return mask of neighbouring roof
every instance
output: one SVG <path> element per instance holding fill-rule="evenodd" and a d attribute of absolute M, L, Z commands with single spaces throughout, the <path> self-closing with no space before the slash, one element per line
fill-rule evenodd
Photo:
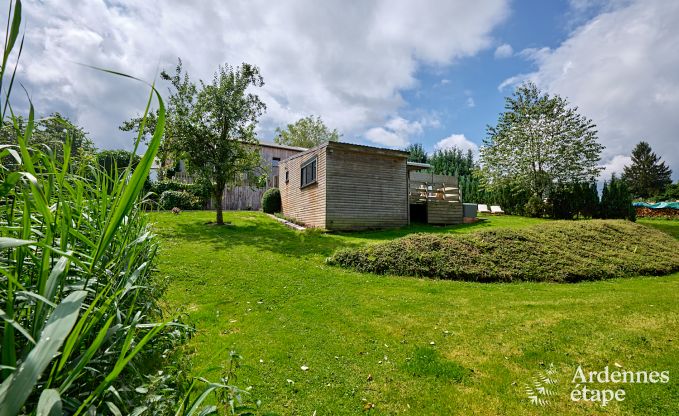
<path fill-rule="evenodd" d="M 295 151 L 302 152 L 308 150 L 307 148 L 299 147 L 292 146 L 282 145 L 276 143 L 265 141 L 260 140 L 258 145 L 265 147 L 276 148 Z"/>

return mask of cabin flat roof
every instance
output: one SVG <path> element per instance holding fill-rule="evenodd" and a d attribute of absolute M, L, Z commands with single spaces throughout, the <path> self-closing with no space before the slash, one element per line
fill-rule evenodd
<path fill-rule="evenodd" d="M 408 167 L 410 167 L 422 169 L 427 169 L 432 168 L 432 165 L 427 163 L 416 162 L 408 161 L 407 164 Z"/>
<path fill-rule="evenodd" d="M 309 153 L 326 147 L 342 149 L 366 153 L 378 154 L 388 156 L 400 158 L 408 158 L 409 153 L 405 151 L 370 146 L 343 142 L 326 142 L 309 149 L 307 149 L 303 152 L 291 156 L 284 160 L 289 160 L 303 156 Z"/>

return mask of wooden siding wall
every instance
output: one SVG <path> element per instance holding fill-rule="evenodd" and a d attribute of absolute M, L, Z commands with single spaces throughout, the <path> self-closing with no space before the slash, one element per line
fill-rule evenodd
<path fill-rule="evenodd" d="M 328 147 L 327 162 L 327 207 L 326 228 L 336 230 L 395 227 L 408 225 L 407 175 L 406 158 Z"/>
<path fill-rule="evenodd" d="M 279 170 L 280 174 L 279 188 L 281 192 L 282 212 L 284 216 L 296 219 L 310 227 L 326 228 L 326 148 L 322 147 L 294 158 L 281 162 Z M 315 157 L 317 158 L 316 183 L 301 188 L 301 165 Z M 284 180 L 286 170 L 289 175 L 288 181 Z"/>

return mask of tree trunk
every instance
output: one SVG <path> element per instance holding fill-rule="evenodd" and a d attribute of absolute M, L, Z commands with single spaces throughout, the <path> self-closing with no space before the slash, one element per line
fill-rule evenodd
<path fill-rule="evenodd" d="M 216 202 L 215 200 L 216 216 L 216 222 L 219 226 L 224 224 L 223 218 L 222 199 L 223 199 L 224 185 L 218 183 L 215 187 L 215 196 Z"/>

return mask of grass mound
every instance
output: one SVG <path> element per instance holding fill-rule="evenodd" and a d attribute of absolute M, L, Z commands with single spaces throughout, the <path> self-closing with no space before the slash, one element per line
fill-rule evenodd
<path fill-rule="evenodd" d="M 664 275 L 679 270 L 679 241 L 660 231 L 627 221 L 594 220 L 590 221 L 555 221 L 520 229 L 497 229 L 457 236 L 426 234 L 416 234 L 387 242 L 356 249 L 338 250 L 327 262 L 365 272 L 488 282 L 532 281 L 570 282 L 642 275 Z"/>

